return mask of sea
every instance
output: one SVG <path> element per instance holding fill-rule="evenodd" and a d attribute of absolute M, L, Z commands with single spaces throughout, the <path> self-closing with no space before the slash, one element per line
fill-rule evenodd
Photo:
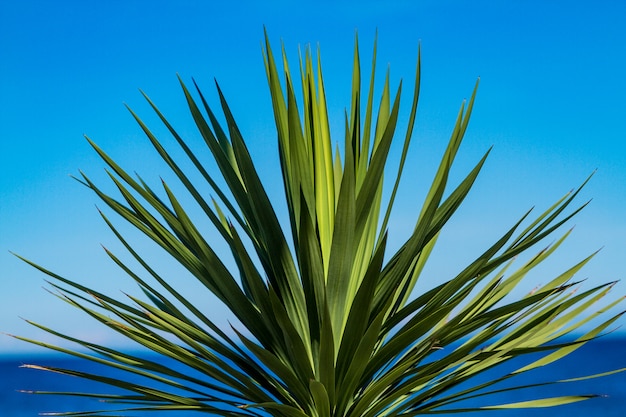
<path fill-rule="evenodd" d="M 49 412 L 99 410 L 105 407 L 95 399 L 50 395 L 38 395 L 21 392 L 25 390 L 87 391 L 102 390 L 98 385 L 81 379 L 39 370 L 19 367 L 24 364 L 34 364 L 89 371 L 92 363 L 64 356 L 46 355 L 13 354 L 0 356 L 0 417 L 30 417 Z M 564 395 L 595 394 L 599 397 L 572 404 L 548 408 L 484 411 L 468 413 L 469 417 L 626 417 L 626 371 L 601 378 L 539 387 L 516 392 L 506 392 L 491 398 L 483 398 L 467 405 L 491 405 Z M 520 375 L 519 384 L 527 384 L 572 378 L 605 372 L 626 367 L 626 337 L 606 337 L 589 343 L 560 361 L 526 374 Z M 175 417 L 198 416 L 198 413 L 170 412 L 157 412 L 160 417 Z M 494 378 L 502 375 L 502 371 L 497 368 L 489 371 L 483 378 Z M 144 412 L 127 415 L 138 416 L 149 416 L 155 413 Z"/>

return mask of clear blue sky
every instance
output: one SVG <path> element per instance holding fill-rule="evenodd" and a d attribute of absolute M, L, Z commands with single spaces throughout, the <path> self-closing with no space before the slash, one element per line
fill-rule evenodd
<path fill-rule="evenodd" d="M 597 167 L 598 171 L 579 201 L 593 198 L 592 204 L 572 223 L 576 230 L 560 252 L 526 284 L 525 292 L 599 248 L 605 247 L 579 278 L 589 277 L 586 285 L 625 278 L 626 223 L 626 3 L 618 1 L 394 1 L 294 2 L 126 1 L 23 1 L 0 2 L 0 331 L 45 339 L 43 334 L 22 323 L 18 315 L 95 340 L 107 338 L 95 324 L 42 289 L 45 277 L 9 254 L 10 249 L 67 276 L 116 295 L 121 289 L 138 295 L 138 289 L 110 264 L 99 244 L 116 249 L 115 239 L 96 214 L 97 197 L 68 177 L 81 169 L 104 184 L 103 166 L 81 137 L 85 132 L 125 166 L 153 182 L 161 172 L 148 144 L 122 104 L 127 103 L 150 121 L 155 120 L 136 89 L 143 88 L 182 131 L 197 139 L 174 74 L 179 73 L 186 81 L 194 76 L 214 100 L 212 78 L 218 78 L 267 181 L 275 181 L 277 165 L 273 124 L 261 55 L 263 24 L 277 50 L 282 39 L 295 67 L 298 45 L 320 44 L 335 134 L 341 138 L 341 119 L 348 100 L 354 31 L 359 31 L 363 62 L 368 63 L 375 31 L 379 33 L 379 71 L 391 66 L 392 81 L 412 81 L 418 40 L 422 45 L 423 78 L 419 115 L 402 198 L 391 231 L 396 243 L 402 238 L 406 222 L 415 218 L 423 192 L 448 137 L 461 101 L 469 96 L 477 77 L 481 77 L 478 99 L 456 172 L 460 175 L 491 145 L 495 147 L 472 196 L 441 238 L 425 283 L 450 277 L 532 205 L 542 209 L 579 184 Z M 0 335 L 0 353 L 24 349 L 28 346 Z M 617 286 L 615 296 L 626 293 L 625 283 Z"/>

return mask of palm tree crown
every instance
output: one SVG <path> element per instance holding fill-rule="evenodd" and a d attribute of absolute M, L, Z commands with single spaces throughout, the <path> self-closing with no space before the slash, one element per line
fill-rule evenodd
<path fill-rule="evenodd" d="M 574 292 L 574 274 L 592 257 L 584 259 L 535 291 L 515 300 L 508 296 L 528 272 L 548 258 L 570 233 L 566 233 L 520 266 L 513 267 L 513 259 L 553 234 L 584 206 L 568 209 L 580 189 L 570 193 L 533 219 L 528 212 L 460 273 L 419 294 L 412 292 L 442 229 L 468 194 L 485 161 L 488 151 L 458 185 L 449 185 L 449 174 L 470 118 L 476 92 L 461 106 L 448 144 L 409 237 L 392 253 L 387 253 L 388 225 L 411 140 L 421 80 L 419 55 L 406 132 L 397 132 L 402 84 L 393 92 L 387 74 L 378 107 L 374 107 L 374 64 L 366 88 L 362 87 L 358 42 L 355 48 L 350 108 L 346 113 L 343 146 L 333 146 L 320 59 L 307 50 L 300 60 L 297 80 L 292 77 L 284 52 L 282 76 L 266 37 L 264 60 L 277 131 L 280 165 L 289 217 L 287 226 L 280 222 L 221 90 L 216 88 L 225 123 L 221 123 L 197 85 L 194 94 L 180 81 L 190 113 L 220 173 L 216 178 L 153 103 L 146 98 L 189 161 L 177 161 L 137 114 L 131 112 L 149 140 L 213 227 L 205 231 L 166 182 L 160 192 L 127 173 L 90 139 L 120 193 L 110 196 L 81 172 L 81 182 L 95 192 L 105 205 L 160 246 L 233 313 L 238 322 L 230 332 L 217 326 L 202 307 L 191 303 L 132 246 L 104 213 L 102 217 L 143 270 L 137 272 L 110 251 L 109 256 L 143 291 L 146 297 L 113 298 L 29 262 L 53 278 L 52 284 L 62 299 L 152 352 L 179 363 L 176 367 L 165 366 L 156 356 L 134 354 L 72 337 L 35 323 L 40 329 L 80 345 L 77 350 L 21 339 L 117 369 L 116 377 L 71 370 L 29 365 L 105 383 L 123 389 L 125 394 L 64 393 L 94 397 L 118 405 L 118 411 L 193 410 L 228 416 L 325 417 L 397 417 L 488 409 L 553 406 L 586 399 L 592 396 L 566 396 L 500 404 L 490 402 L 489 395 L 518 387 L 501 388 L 500 382 L 558 360 L 604 332 L 620 315 L 610 315 L 589 328 L 589 320 L 613 308 L 620 300 L 596 305 L 611 289 L 612 283 Z M 404 141 L 397 171 L 388 183 L 383 179 L 393 139 L 399 136 Z M 523 365 L 496 378 L 474 382 L 476 376 L 518 357 Z M 229 270 L 212 245 L 216 238 L 225 241 L 237 266 Z M 207 186 L 216 196 L 215 201 L 206 195 Z M 383 194 L 383 185 L 391 185 L 391 193 Z M 94 415 L 91 411 L 66 415 Z"/>

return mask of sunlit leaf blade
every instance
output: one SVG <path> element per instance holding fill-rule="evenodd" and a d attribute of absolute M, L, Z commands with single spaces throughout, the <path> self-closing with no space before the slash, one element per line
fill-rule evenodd
<path fill-rule="evenodd" d="M 491 406 L 481 407 L 483 409 L 504 409 L 527 408 L 532 408 L 555 407 L 553 406 L 568 404 L 585 400 L 596 397 L 592 395 L 587 396 L 566 396 L 547 398 L 536 400 L 527 401 L 512 403 Z"/>

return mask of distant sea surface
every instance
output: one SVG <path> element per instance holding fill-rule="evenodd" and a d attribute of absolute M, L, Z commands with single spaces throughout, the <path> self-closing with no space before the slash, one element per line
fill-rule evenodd
<path fill-rule="evenodd" d="M 19 368 L 23 364 L 34 364 L 89 371 L 94 364 L 64 356 L 40 356 L 18 355 L 0 356 L 0 417 L 30 417 L 47 412 L 96 410 L 104 408 L 102 404 L 95 400 L 76 397 L 41 395 L 35 395 L 19 392 L 19 390 L 97 391 L 108 392 L 97 385 L 80 379 L 38 370 Z M 600 394 L 600 397 L 564 406 L 543 409 L 509 410 L 469 413 L 468 416 L 513 417 L 590 417 L 626 417 L 626 371 L 605 377 L 572 383 L 552 385 L 515 392 L 508 392 L 492 398 L 486 397 L 473 405 L 489 405 L 562 395 L 579 394 Z M 626 368 L 626 338 L 607 338 L 589 343 L 571 355 L 558 362 L 527 374 L 521 375 L 517 383 L 521 384 L 571 378 L 604 372 L 619 368 Z M 155 415 L 166 417 L 198 416 L 198 413 L 166 412 Z M 486 378 L 494 378 L 503 374 L 496 369 L 488 372 Z M 144 412 L 136 415 L 152 415 Z M 93 372 L 99 371 L 96 367 Z"/>

